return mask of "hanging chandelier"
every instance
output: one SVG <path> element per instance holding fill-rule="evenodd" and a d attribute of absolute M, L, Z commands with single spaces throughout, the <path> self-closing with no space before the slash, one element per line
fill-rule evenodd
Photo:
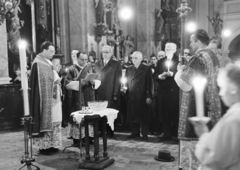
<path fill-rule="evenodd" d="M 17 7 L 20 2 L 20 0 L 0 0 L 0 25 L 3 23 L 6 17 L 6 15 L 8 12 L 12 12 Z"/>

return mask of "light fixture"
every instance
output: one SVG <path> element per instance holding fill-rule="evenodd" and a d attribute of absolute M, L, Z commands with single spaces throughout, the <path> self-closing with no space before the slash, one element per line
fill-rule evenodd
<path fill-rule="evenodd" d="M 129 7 L 122 7 L 120 10 L 118 16 L 119 14 L 120 19 L 125 20 L 130 20 L 132 18 L 133 14 L 133 10 Z"/>
<path fill-rule="evenodd" d="M 222 31 L 222 35 L 225 37 L 229 37 L 231 35 L 231 31 L 227 29 Z"/>
<path fill-rule="evenodd" d="M 20 2 L 20 0 L 0 0 L 0 25 L 3 23 L 6 17 L 6 15 L 9 11 L 10 12 L 18 6 Z"/>
<path fill-rule="evenodd" d="M 186 28 L 187 32 L 192 33 L 196 31 L 197 30 L 197 26 L 195 22 L 190 22 L 186 24 Z"/>

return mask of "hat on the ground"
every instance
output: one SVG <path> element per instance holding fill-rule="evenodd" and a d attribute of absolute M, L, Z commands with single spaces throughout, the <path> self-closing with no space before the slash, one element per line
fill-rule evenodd
<path fill-rule="evenodd" d="M 175 160 L 175 159 L 172 155 L 171 157 L 171 153 L 167 150 L 162 150 L 158 151 L 158 156 L 155 156 L 155 160 L 160 161 L 167 162 L 171 162 Z"/>

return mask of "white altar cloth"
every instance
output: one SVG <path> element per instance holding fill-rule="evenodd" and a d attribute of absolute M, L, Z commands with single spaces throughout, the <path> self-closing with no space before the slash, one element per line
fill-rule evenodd
<path fill-rule="evenodd" d="M 119 111 L 114 109 L 108 108 L 105 109 L 100 111 L 95 111 L 91 113 L 87 114 L 80 114 L 80 111 L 76 111 L 70 114 L 73 116 L 74 121 L 77 121 L 75 122 L 80 123 L 85 116 L 89 116 L 98 115 L 101 117 L 106 116 L 107 118 L 107 122 L 113 131 L 114 131 L 114 121 L 117 117 L 117 115 Z"/>

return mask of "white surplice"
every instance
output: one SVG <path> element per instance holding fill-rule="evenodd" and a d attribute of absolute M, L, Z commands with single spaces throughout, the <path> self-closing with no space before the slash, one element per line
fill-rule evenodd
<path fill-rule="evenodd" d="M 195 155 L 200 161 L 202 165 L 201 170 L 240 170 L 240 102 L 233 105 L 211 131 L 211 132 L 203 134 L 200 139 L 196 147 Z"/>

